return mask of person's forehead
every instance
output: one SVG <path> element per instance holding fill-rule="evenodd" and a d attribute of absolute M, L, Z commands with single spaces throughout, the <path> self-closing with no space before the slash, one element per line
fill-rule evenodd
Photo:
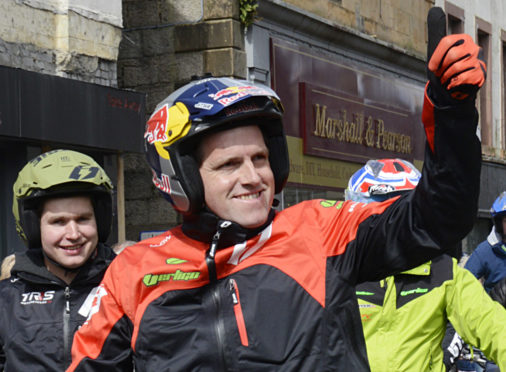
<path fill-rule="evenodd" d="M 262 132 L 257 125 L 249 125 L 247 126 L 242 126 L 224 130 L 211 134 L 203 139 L 201 146 L 208 151 L 216 148 L 234 145 L 262 144 L 264 147 L 265 143 Z"/>
<path fill-rule="evenodd" d="M 75 196 L 53 197 L 48 199 L 44 201 L 43 206 L 43 212 L 50 209 L 57 210 L 68 207 L 79 208 L 83 208 L 83 207 L 87 209 L 92 207 L 91 197 L 86 195 L 73 195 Z"/>

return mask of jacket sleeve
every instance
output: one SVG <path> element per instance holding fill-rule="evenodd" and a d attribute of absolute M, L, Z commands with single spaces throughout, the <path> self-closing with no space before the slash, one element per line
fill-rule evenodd
<path fill-rule="evenodd" d="M 493 300 L 498 302 L 504 307 L 506 307 L 506 277 L 505 277 L 496 284 L 489 293 L 489 294 Z"/>
<path fill-rule="evenodd" d="M 382 212 L 378 203 L 371 203 L 362 209 L 374 208 L 381 210 L 376 214 L 372 214 L 358 225 L 355 239 L 350 242 L 346 250 L 346 256 L 341 263 L 348 272 L 348 276 L 358 282 L 378 280 L 392 274 L 417 266 L 450 249 L 460 242 L 472 228 L 477 212 L 481 164 L 481 146 L 476 134 L 476 130 L 478 115 L 473 103 L 441 108 L 435 107 L 426 94 L 425 98 L 423 119 L 425 127 L 432 126 L 433 130 L 426 132 L 433 137 L 430 141 L 434 147 L 426 145 L 424 165 L 422 171 L 422 178 L 414 191 L 394 201 L 383 202 L 391 204 Z"/>
<path fill-rule="evenodd" d="M 470 256 L 465 265 L 465 268 L 468 270 L 478 279 L 486 275 L 486 268 L 483 261 L 481 257 L 481 252 L 480 245 Z"/>
<path fill-rule="evenodd" d="M 445 366 L 447 371 L 450 371 L 453 366 L 455 366 L 457 359 L 461 353 L 463 348 L 463 341 L 450 322 L 447 322 L 445 334 L 441 345 L 443 350 L 443 362 Z"/>
<path fill-rule="evenodd" d="M 492 300 L 486 292 L 481 284 L 468 270 L 460 268 L 454 261 L 453 271 L 455 276 L 446 292 L 447 300 L 447 305 L 446 309 L 449 320 L 459 334 L 467 343 L 476 347 L 482 351 L 487 357 L 495 362 L 499 366 L 501 370 L 506 371 L 506 330 L 506 310 L 498 303 Z"/>
<path fill-rule="evenodd" d="M 131 320 L 124 312 L 114 295 L 114 288 L 109 267 L 95 297 L 90 317 L 75 334 L 72 347 L 72 363 L 66 372 L 77 371 L 82 372 L 87 371 L 130 372 L 134 370 L 132 359 L 131 341 L 133 328 Z"/>

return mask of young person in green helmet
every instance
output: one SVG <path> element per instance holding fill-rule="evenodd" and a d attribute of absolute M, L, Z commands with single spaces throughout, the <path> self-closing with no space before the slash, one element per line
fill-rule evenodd
<path fill-rule="evenodd" d="M 28 247 L 25 253 L 15 253 L 15 263 L 11 270 L 11 278 L 0 281 L 0 371 L 10 372 L 19 371 L 63 371 L 70 363 L 70 352 L 74 333 L 87 318 L 92 306 L 93 295 L 107 267 L 115 256 L 112 250 L 104 244 L 110 231 L 112 218 L 112 183 L 103 169 L 89 156 L 71 150 L 54 150 L 40 155 L 28 162 L 20 172 L 14 185 L 13 212 L 18 233 Z"/>
<path fill-rule="evenodd" d="M 356 286 L 356 292 L 371 372 L 393 371 L 402 372 L 437 371 L 444 372 L 448 369 L 445 364 L 442 343 L 449 320 L 458 332 L 469 344 L 478 348 L 506 370 L 506 310 L 490 298 L 479 281 L 467 270 L 458 266 L 455 259 L 447 255 L 442 255 L 417 267 L 387 277 L 381 280 L 361 283 Z M 346 200 L 367 203 L 379 202 L 409 194 L 419 183 L 420 173 L 410 162 L 400 159 L 381 159 L 369 161 L 350 178 L 348 187 L 345 192 Z"/>

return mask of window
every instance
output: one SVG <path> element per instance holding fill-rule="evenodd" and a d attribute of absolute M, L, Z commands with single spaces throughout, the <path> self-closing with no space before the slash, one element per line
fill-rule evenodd
<path fill-rule="evenodd" d="M 501 94 L 502 109 L 501 128 L 501 139 L 502 137 L 501 145 L 504 155 L 506 148 L 506 106 L 505 102 L 506 98 L 506 31 L 501 30 L 502 50 L 502 67 L 501 71 L 502 75 Z"/>
<path fill-rule="evenodd" d="M 445 10 L 447 14 L 447 28 L 448 34 L 453 34 L 464 33 L 464 10 L 445 0 Z"/>
<path fill-rule="evenodd" d="M 491 90 L 492 84 L 485 81 L 484 85 L 480 90 L 477 102 L 480 116 L 480 128 L 482 147 L 485 154 L 489 155 L 493 155 L 493 133 L 492 110 Z M 476 43 L 482 48 L 483 58 L 487 66 L 487 70 L 491 72 L 491 60 L 490 56 L 491 46 L 491 24 L 476 17 Z"/>

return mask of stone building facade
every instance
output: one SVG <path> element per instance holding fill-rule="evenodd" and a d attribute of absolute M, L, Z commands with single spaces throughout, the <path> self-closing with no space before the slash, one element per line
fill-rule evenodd
<path fill-rule="evenodd" d="M 60 1 L 54 0 L 39 1 L 41 0 L 7 0 L 0 3 L 0 13 L 4 15 L 0 19 L 0 65 L 7 66 L 94 83 L 106 86 L 117 86 L 116 66 L 122 26 L 121 1 L 75 0 Z"/>
<path fill-rule="evenodd" d="M 503 39 L 506 27 L 503 7 L 498 2 L 476 6 L 473 1 L 411 0 L 366 1 L 362 0 L 261 0 L 255 1 L 223 0 L 159 1 L 123 0 L 124 28 L 118 63 L 118 79 L 120 86 L 130 89 L 139 89 L 146 93 L 146 112 L 151 113 L 158 102 L 193 76 L 209 72 L 216 76 L 230 76 L 258 81 L 277 88 L 273 68 L 273 44 L 280 40 L 301 49 L 298 53 L 314 53 L 315 58 L 327 58 L 332 63 L 345 63 L 350 61 L 358 66 L 424 90 L 427 35 L 426 16 L 431 6 L 440 6 L 451 13 L 449 29 L 455 25 L 455 17 L 484 20 L 490 26 L 490 35 L 495 44 L 490 61 L 488 100 L 493 100 L 493 115 L 486 131 L 492 134 L 484 148 L 484 165 L 479 217 L 475 230 L 464 244 L 464 251 L 470 251 L 478 240 L 482 239 L 489 228 L 488 209 L 498 190 L 502 188 L 505 180 L 504 153 L 504 46 L 499 45 Z M 129 154 L 127 158 L 126 187 L 126 208 L 127 238 L 138 239 L 141 233 L 166 229 L 182 221 L 151 186 L 147 192 L 149 171 L 142 166 L 142 155 Z M 342 197 L 342 184 L 336 188 L 308 187 L 291 176 L 284 200 L 288 200 L 286 205 L 310 197 Z M 246 4 L 257 4 L 251 23 L 246 27 L 240 16 Z M 344 178 L 361 164 L 356 163 L 340 168 Z M 467 21 L 461 30 L 475 35 L 475 22 Z M 415 157 L 415 164 L 421 165 L 419 157 Z"/>
<path fill-rule="evenodd" d="M 25 249 L 16 233 L 12 213 L 12 186 L 19 170 L 29 160 L 43 152 L 57 148 L 69 148 L 87 153 L 95 158 L 107 171 L 116 186 L 114 197 L 116 202 L 114 230 L 110 242 L 116 241 L 120 235 L 124 235 L 124 197 L 122 159 L 123 152 L 142 151 L 142 135 L 144 119 L 144 94 L 118 89 L 117 64 L 120 42 L 122 38 L 122 0 L 2 0 L 0 4 L 0 175 L 0 254 L 0 258 L 12 252 Z"/>
<path fill-rule="evenodd" d="M 483 173 L 479 215 L 475 229 L 463 246 L 468 252 L 489 228 L 488 209 L 494 197 L 505 185 L 505 80 L 506 10 L 501 1 L 495 0 L 478 5 L 472 0 L 234 0 L 36 0 L 4 0 L 0 5 L 0 42 L 0 66 L 83 83 L 88 87 L 117 89 L 118 94 L 138 94 L 130 97 L 142 98 L 131 124 L 137 134 L 130 136 L 122 132 L 121 119 L 105 120 L 99 123 L 117 134 L 106 147 L 94 139 L 85 144 L 71 138 L 64 141 L 53 138 L 21 138 L 22 149 L 0 132 L 0 169 L 6 176 L 0 191 L 7 195 L 18 168 L 30 157 L 46 149 L 64 145 L 89 152 L 103 162 L 117 184 L 117 227 L 113 240 L 137 240 L 180 223 L 181 219 L 151 184 L 151 175 L 142 153 L 142 125 L 158 102 L 196 75 L 232 76 L 264 83 L 277 90 L 289 111 L 286 122 L 293 168 L 286 191 L 280 197 L 283 207 L 310 197 L 341 198 L 347 177 L 370 156 L 405 156 L 421 166 L 419 143 L 422 139 L 416 117 L 420 109 L 425 80 L 426 36 L 426 14 L 432 6 L 442 6 L 449 15 L 449 31 L 471 33 L 488 51 L 489 79 L 479 102 L 482 121 L 479 133 L 483 140 Z M 298 150 L 302 143 L 314 141 L 301 131 L 301 116 L 314 102 L 299 101 L 298 93 L 305 89 L 308 93 L 315 87 L 324 89 L 327 98 L 347 93 L 357 104 L 349 109 L 359 118 L 365 101 L 374 100 L 382 110 L 367 113 L 372 118 L 389 108 L 413 120 L 413 129 L 405 120 L 385 119 L 385 132 L 411 138 L 413 146 L 408 154 L 342 144 L 348 153 L 344 158 L 333 158 Z M 0 224 L 0 256 L 13 249 L 6 244 L 15 238 L 10 212 L 10 195 L 1 203 Z M 136 143 L 116 144 L 127 137 L 138 138 Z M 109 101 L 126 107 L 127 99 Z M 5 159 L 7 154 L 13 154 L 10 166 Z M 365 80 L 370 84 L 368 89 L 360 89 Z M 328 70 L 328 79 L 320 72 Z M 344 81 L 357 83 L 349 87 Z M 318 104 L 320 96 L 311 98 Z M 0 106 L 1 119 L 6 117 Z"/>

